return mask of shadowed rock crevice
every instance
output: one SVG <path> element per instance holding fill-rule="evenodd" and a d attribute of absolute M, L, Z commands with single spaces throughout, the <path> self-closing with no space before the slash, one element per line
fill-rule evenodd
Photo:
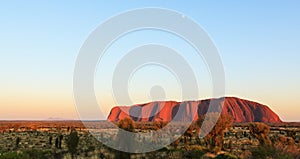
<path fill-rule="evenodd" d="M 158 104 L 156 103 L 153 107 L 153 108 L 149 117 L 149 121 L 153 121 L 154 118 L 157 113 L 158 109 Z"/>
<path fill-rule="evenodd" d="M 142 107 L 138 106 L 132 106 L 131 108 L 130 106 L 129 113 L 131 118 L 135 121 L 140 121 L 142 120 L 138 120 L 142 118 L 141 113 L 142 115 Z"/>

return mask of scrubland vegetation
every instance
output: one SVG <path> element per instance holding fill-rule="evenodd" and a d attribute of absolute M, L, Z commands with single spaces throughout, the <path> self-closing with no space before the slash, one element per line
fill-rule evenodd
<path fill-rule="evenodd" d="M 300 125 L 297 123 L 272 124 L 262 123 L 232 123 L 232 118 L 223 114 L 209 133 L 203 138 L 198 137 L 204 120 L 201 116 L 197 121 L 192 123 L 180 137 L 170 144 L 156 151 L 142 154 L 138 153 L 127 153 L 118 151 L 108 147 L 97 140 L 84 126 L 81 122 L 77 121 L 17 122 L 10 122 L 6 121 L 0 122 L 0 159 L 14 159 L 51 158 L 55 159 L 72 158 L 172 158 L 176 159 L 187 158 L 215 158 L 219 159 L 252 158 L 264 159 L 281 158 L 300 158 L 300 147 L 299 143 L 300 137 Z M 138 139 L 126 136 L 126 138 L 114 128 L 106 122 L 102 121 L 100 123 L 95 121 L 90 123 L 89 127 L 100 132 L 101 141 L 110 142 L 116 142 L 120 146 L 127 147 L 128 151 L 132 151 L 129 142 L 133 140 L 147 143 L 147 139 Z M 161 122 L 135 122 L 128 117 L 114 124 L 126 131 L 143 133 L 158 130 L 166 126 L 169 123 Z M 171 127 L 169 131 L 175 131 L 180 125 L 178 122 L 178 127 L 176 125 Z M 208 114 L 208 118 L 215 118 L 215 114 Z M 158 139 L 157 144 L 161 143 L 164 138 Z"/>

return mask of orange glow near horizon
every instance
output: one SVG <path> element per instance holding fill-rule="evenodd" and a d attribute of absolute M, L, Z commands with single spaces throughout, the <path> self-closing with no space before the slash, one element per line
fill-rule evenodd
<path fill-rule="evenodd" d="M 56 95 L 49 96 L 33 94 L 27 95 L 17 96 L 17 94 L 12 95 L 12 94 L 1 95 L 0 106 L 1 115 L 0 120 L 35 120 L 58 119 L 79 119 L 73 99 L 72 95 L 64 96 Z M 298 106 L 299 102 L 296 97 L 290 96 L 284 98 L 289 100 L 287 101 L 281 99 L 281 98 L 274 96 L 270 96 L 262 98 L 255 98 L 251 95 L 245 96 L 227 95 L 238 97 L 244 99 L 251 100 L 269 106 L 274 112 L 278 114 L 280 118 L 284 121 L 299 121 L 299 114 L 300 110 Z M 112 107 L 116 106 L 115 102 L 109 101 L 105 101 L 100 104 L 103 112 L 108 115 Z M 142 100 L 137 102 L 135 104 L 145 103 L 150 101 Z"/>

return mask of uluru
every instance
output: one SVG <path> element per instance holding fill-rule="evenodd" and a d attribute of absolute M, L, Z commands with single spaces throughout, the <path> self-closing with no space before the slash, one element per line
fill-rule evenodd
<path fill-rule="evenodd" d="M 117 106 L 111 109 L 108 119 L 110 121 L 118 121 L 127 117 L 131 118 L 135 121 L 144 122 L 161 121 L 165 121 L 167 122 L 172 120 L 179 121 L 188 121 L 197 120 L 200 116 L 204 115 L 208 112 L 222 112 L 222 114 L 228 114 L 233 117 L 233 121 L 237 123 L 250 122 L 259 122 L 274 123 L 278 123 L 282 122 L 278 115 L 274 112 L 267 106 L 259 103 L 247 100 L 234 97 L 225 97 L 221 98 L 217 98 L 201 100 L 193 101 L 185 101 L 181 102 L 171 101 L 158 101 L 152 102 L 130 106 Z"/>

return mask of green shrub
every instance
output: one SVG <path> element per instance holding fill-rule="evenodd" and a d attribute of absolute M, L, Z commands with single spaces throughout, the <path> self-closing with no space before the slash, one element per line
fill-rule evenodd
<path fill-rule="evenodd" d="M 262 159 L 271 158 L 278 159 L 276 158 L 285 159 L 293 159 L 294 157 L 289 154 L 284 153 L 279 151 L 275 148 L 273 148 L 275 147 L 270 145 L 268 146 L 260 146 L 256 148 L 252 149 L 251 154 L 252 152 L 252 157 L 256 159 Z"/>
<path fill-rule="evenodd" d="M 2 153 L 4 154 L 0 155 L 0 159 L 29 159 L 29 156 L 24 156 L 23 154 L 15 152 L 10 152 L 6 153 Z"/>
<path fill-rule="evenodd" d="M 201 158 L 204 154 L 205 156 L 206 151 L 194 150 L 190 150 L 188 151 L 183 151 L 183 158 L 189 158 L 187 159 L 194 158 L 192 159 L 197 158 Z"/>
<path fill-rule="evenodd" d="M 216 159 L 239 159 L 239 158 L 231 154 L 219 154 L 219 155 L 214 158 Z"/>
<path fill-rule="evenodd" d="M 32 159 L 43 159 L 48 158 L 46 156 L 46 152 L 45 152 L 38 150 L 32 149 L 34 150 L 27 150 L 22 153 L 23 155 L 28 156 Z"/>
<path fill-rule="evenodd" d="M 1 155 L 0 154 L 0 159 L 41 159 L 50 158 L 48 157 L 47 157 L 45 152 L 40 151 L 36 150 L 32 149 L 34 150 L 28 150 L 21 152 L 17 153 L 19 152 L 13 152 L 15 151 L 4 153 Z"/>

